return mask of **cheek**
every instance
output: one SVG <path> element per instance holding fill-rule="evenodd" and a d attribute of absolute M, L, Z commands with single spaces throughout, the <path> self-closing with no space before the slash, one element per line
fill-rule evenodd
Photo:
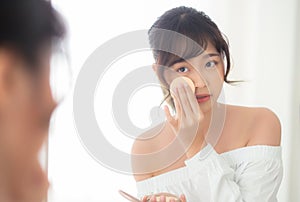
<path fill-rule="evenodd" d="M 38 108 L 34 103 L 34 97 L 31 99 L 22 99 L 23 103 L 14 109 L 19 109 L 15 113 L 13 120 L 16 126 L 14 131 L 15 135 L 14 135 L 18 140 L 14 141 L 20 145 L 15 145 L 20 151 L 24 152 L 23 154 L 30 158 L 30 157 L 35 155 L 39 150 L 45 138 L 45 131 L 42 130 L 40 123 L 40 116 Z"/>
<path fill-rule="evenodd" d="M 41 169 L 38 165 L 38 153 L 46 137 L 46 133 L 40 129 L 38 122 L 39 120 L 39 115 L 33 101 L 34 97 L 30 96 L 29 92 L 24 87 L 20 87 L 20 91 L 25 92 L 16 94 L 12 98 L 10 104 L 6 107 L 4 117 L 1 121 L 1 130 L 4 134 L 1 139 L 0 146 L 1 146 L 0 151 L 5 154 L 7 171 L 7 175 L 15 186 L 19 186 L 20 179 L 26 182 L 32 178 L 31 171 Z"/>
<path fill-rule="evenodd" d="M 9 114 L 7 118 L 9 135 L 10 135 L 9 144 L 11 144 L 11 147 L 14 151 L 17 148 L 16 158 L 25 159 L 29 160 L 35 158 L 47 135 L 48 129 L 48 117 L 50 117 L 50 112 L 47 110 L 45 110 L 45 104 L 43 99 L 32 85 L 26 85 L 25 83 L 19 87 L 18 92 L 14 93 L 16 94 L 12 99 L 11 105 L 8 108 L 7 114 Z"/>
<path fill-rule="evenodd" d="M 222 80 L 224 81 L 225 69 L 224 64 L 218 69 L 219 73 L 219 74 Z"/>
<path fill-rule="evenodd" d="M 10 134 L 11 138 L 9 142 L 10 146 L 9 152 L 9 162 L 7 162 L 10 170 L 8 175 L 12 177 L 11 178 L 12 186 L 14 186 L 15 191 L 20 193 L 20 195 L 25 194 L 34 194 L 42 192 L 46 194 L 47 186 L 47 179 L 45 175 L 40 166 L 38 159 L 38 153 L 46 137 L 45 131 L 40 129 L 42 128 L 39 125 L 39 115 L 32 101 L 31 103 L 29 99 L 22 99 L 23 103 L 16 107 L 12 115 L 13 129 Z M 20 179 L 22 179 L 22 183 L 20 183 Z"/>
<path fill-rule="evenodd" d="M 224 81 L 224 75 L 222 70 L 220 69 L 222 68 L 218 68 L 214 70 L 207 73 L 206 72 L 206 77 L 205 75 L 208 85 L 208 86 L 210 93 L 214 94 L 214 97 L 218 97 L 222 89 Z"/>
<path fill-rule="evenodd" d="M 224 81 L 223 82 L 223 77 L 219 78 L 221 77 L 219 77 L 215 79 L 214 82 L 215 83 L 214 86 L 214 90 L 215 98 L 218 99 L 218 97 L 219 97 L 222 90 Z"/>
<path fill-rule="evenodd" d="M 160 80 L 165 82 L 169 85 L 170 85 L 172 81 L 178 77 L 182 76 L 182 75 L 178 73 L 178 72 L 171 68 L 167 68 L 167 67 L 163 69 L 162 72 L 159 77 Z"/>

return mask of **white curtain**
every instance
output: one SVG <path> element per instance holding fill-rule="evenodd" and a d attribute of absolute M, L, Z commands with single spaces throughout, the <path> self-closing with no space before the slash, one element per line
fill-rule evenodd
<path fill-rule="evenodd" d="M 299 11 L 299 2 L 295 0 L 279 1 L 281 0 L 236 1 L 223 1 L 222 6 L 218 7 L 220 21 L 231 42 L 232 51 L 237 79 L 246 77 L 247 82 L 245 86 L 238 89 L 230 88 L 226 95 L 227 100 L 232 99 L 232 102 L 247 104 L 252 105 L 265 106 L 272 109 L 280 118 L 282 126 L 282 142 L 283 152 L 284 174 L 283 181 L 279 191 L 279 201 L 300 201 L 300 194 L 298 190 L 300 180 L 299 169 L 299 156 L 300 152 L 299 147 L 300 143 L 299 138 L 299 118 L 300 108 L 299 103 L 300 71 L 299 58 L 300 54 L 299 47 L 300 26 Z"/>

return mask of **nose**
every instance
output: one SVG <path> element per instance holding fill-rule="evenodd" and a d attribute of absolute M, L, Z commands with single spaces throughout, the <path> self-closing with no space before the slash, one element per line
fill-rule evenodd
<path fill-rule="evenodd" d="M 196 88 L 199 87 L 197 88 L 202 88 L 206 86 L 206 84 L 205 80 L 201 74 L 199 72 L 195 71 L 193 75 L 194 76 L 191 76 L 192 81 L 193 81 Z"/>

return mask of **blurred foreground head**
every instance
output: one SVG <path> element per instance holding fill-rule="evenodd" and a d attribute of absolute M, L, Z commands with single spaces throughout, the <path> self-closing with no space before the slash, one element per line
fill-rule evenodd
<path fill-rule="evenodd" d="M 48 131 L 50 116 L 56 105 L 52 97 L 49 82 L 49 78 L 50 58 L 53 45 L 63 38 L 65 31 L 64 26 L 58 14 L 52 7 L 50 3 L 44 0 L 1 0 L 0 3 L 0 201 L 33 202 L 38 201 L 42 201 L 46 195 L 48 186 L 48 181 L 38 162 L 38 154 L 43 142 L 48 135 Z"/>

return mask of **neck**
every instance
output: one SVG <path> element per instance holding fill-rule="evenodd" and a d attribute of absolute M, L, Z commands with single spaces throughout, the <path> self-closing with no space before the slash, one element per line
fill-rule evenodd
<path fill-rule="evenodd" d="M 197 131 L 197 136 L 201 136 L 203 137 L 207 136 L 207 133 L 209 129 L 211 123 L 212 113 L 213 115 L 213 110 L 211 109 L 202 113 L 204 117 L 199 124 L 198 133 Z"/>
<path fill-rule="evenodd" d="M 225 120 L 226 112 L 225 104 L 215 103 L 213 107 L 212 107 L 208 110 L 203 112 L 204 117 L 199 124 L 198 130 L 195 138 L 187 154 L 188 157 L 194 156 L 196 153 L 207 145 L 207 143 L 211 144 L 212 146 L 216 145 L 217 142 L 222 133 Z"/>
<path fill-rule="evenodd" d="M 199 131 L 199 136 L 205 137 L 206 142 L 211 144 L 212 145 L 216 145 L 223 131 L 224 125 L 226 118 L 226 105 L 224 104 L 218 103 L 216 102 L 210 109 L 210 110 L 205 113 L 203 123 L 199 123 L 203 125 L 203 129 Z"/>

